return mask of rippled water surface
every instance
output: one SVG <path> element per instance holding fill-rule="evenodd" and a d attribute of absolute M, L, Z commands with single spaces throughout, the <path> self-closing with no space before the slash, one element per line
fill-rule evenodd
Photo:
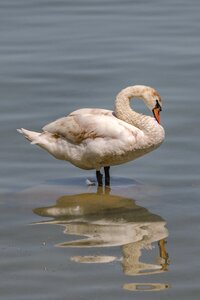
<path fill-rule="evenodd" d="M 200 21 L 200 4 L 198 0 L 184 1 L 121 1 L 115 0 L 95 1 L 0 0 L 0 129 L 1 139 L 0 156 L 1 166 L 0 189 L 0 265 L 0 298 L 5 300 L 28 299 L 162 299 L 200 299 L 199 234 L 200 230 L 199 135 Z M 166 131 L 166 142 L 156 151 L 136 161 L 111 168 L 111 190 L 85 186 L 87 177 L 94 178 L 94 172 L 79 170 L 71 165 L 54 159 L 35 146 L 30 145 L 16 132 L 16 128 L 24 127 L 38 131 L 43 125 L 80 107 L 99 107 L 113 109 L 115 96 L 123 87 L 135 84 L 145 84 L 155 87 L 161 95 L 164 103 L 161 119 Z M 139 110 L 143 107 L 135 101 L 134 108 Z"/>

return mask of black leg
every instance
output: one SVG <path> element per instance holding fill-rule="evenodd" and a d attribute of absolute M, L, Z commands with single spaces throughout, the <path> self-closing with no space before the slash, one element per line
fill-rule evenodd
<path fill-rule="evenodd" d="M 103 177 L 101 173 L 99 172 L 101 171 L 96 171 L 96 176 L 98 184 L 98 186 L 102 186 L 103 185 L 102 178 Z"/>
<path fill-rule="evenodd" d="M 104 167 L 105 177 L 105 186 L 110 186 L 110 173 L 109 175 L 110 166 L 106 166 L 108 167 Z"/>

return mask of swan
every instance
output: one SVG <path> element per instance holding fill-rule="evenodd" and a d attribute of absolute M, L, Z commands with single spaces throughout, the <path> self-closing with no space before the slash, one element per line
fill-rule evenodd
<path fill-rule="evenodd" d="M 98 185 L 102 186 L 103 182 L 100 170 L 104 167 L 105 177 L 105 185 L 110 186 L 110 176 L 109 172 L 110 166 L 122 164 L 136 159 L 146 154 L 160 146 L 164 139 L 165 135 L 164 129 L 160 123 L 160 112 L 162 109 L 162 103 L 160 95 L 154 88 L 142 85 L 134 85 L 123 89 L 116 95 L 115 107 L 114 111 L 97 108 L 85 108 L 74 111 L 67 116 L 58 119 L 44 126 L 41 133 L 27 130 L 23 128 L 17 129 L 31 144 L 35 144 L 46 150 L 57 159 L 68 161 L 77 167 L 88 170 L 95 169 Z M 143 100 L 146 105 L 153 113 L 153 117 L 141 114 L 133 110 L 130 106 L 130 100 L 133 98 L 138 98 Z"/>

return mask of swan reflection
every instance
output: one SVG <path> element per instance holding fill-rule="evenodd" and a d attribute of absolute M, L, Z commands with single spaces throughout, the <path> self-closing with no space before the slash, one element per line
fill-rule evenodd
<path fill-rule="evenodd" d="M 136 204 L 135 200 L 118 195 L 112 195 L 108 188 L 104 193 L 100 187 L 96 193 L 86 193 L 71 195 L 66 195 L 59 198 L 54 206 L 46 207 L 42 207 L 34 209 L 34 213 L 43 217 L 50 217 L 51 219 L 36 224 L 54 224 L 64 226 L 64 233 L 68 235 L 76 235 L 86 237 L 64 242 L 56 245 L 60 247 L 106 247 L 121 246 L 122 257 L 118 258 L 114 256 L 72 256 L 71 260 L 81 263 L 106 263 L 118 260 L 122 263 L 123 272 L 127 275 L 140 275 L 160 273 L 166 271 L 168 266 L 169 260 L 165 247 L 165 241 L 168 235 L 168 231 L 166 227 L 166 222 L 159 216 Z M 150 263 L 140 261 L 141 257 L 141 253 L 143 249 L 152 250 L 152 245 L 155 241 L 158 248 L 159 254 L 159 261 Z M 140 284 L 124 285 L 124 288 L 131 290 L 140 290 Z M 166 283 L 160 286 L 167 288 Z M 150 289 L 156 289 L 155 286 Z"/>

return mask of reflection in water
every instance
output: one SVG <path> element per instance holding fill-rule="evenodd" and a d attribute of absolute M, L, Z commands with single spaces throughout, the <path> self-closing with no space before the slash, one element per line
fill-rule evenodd
<path fill-rule="evenodd" d="M 121 246 L 122 252 L 122 258 L 118 259 L 113 256 L 75 256 L 70 259 L 80 263 L 107 263 L 116 260 L 120 260 L 125 274 L 128 275 L 142 275 L 160 273 L 166 271 L 169 262 L 168 255 L 165 249 L 165 240 L 168 235 L 168 232 L 165 226 L 166 222 L 159 216 L 151 213 L 146 209 L 136 204 L 135 200 L 116 195 L 111 195 L 108 188 L 104 192 L 99 188 L 96 193 L 88 193 L 63 196 L 59 198 L 54 206 L 48 207 L 37 208 L 33 211 L 38 215 L 53 218 L 36 224 L 54 224 L 64 226 L 64 234 L 73 235 L 84 236 L 85 238 L 64 242 L 56 246 L 63 247 L 106 247 Z M 142 249 L 152 249 L 153 242 L 157 242 L 160 255 L 160 261 L 152 264 L 140 261 L 141 253 Z M 125 284 L 122 288 L 130 290 L 145 290 L 143 291 L 167 289 L 170 286 L 166 284 L 139 284 L 134 283 L 130 284 Z"/>
<path fill-rule="evenodd" d="M 126 283 L 128 284 L 124 284 L 123 287 L 124 289 L 132 291 L 159 291 L 164 290 L 170 287 L 168 286 L 170 285 L 163 283 L 144 283 Z"/>

